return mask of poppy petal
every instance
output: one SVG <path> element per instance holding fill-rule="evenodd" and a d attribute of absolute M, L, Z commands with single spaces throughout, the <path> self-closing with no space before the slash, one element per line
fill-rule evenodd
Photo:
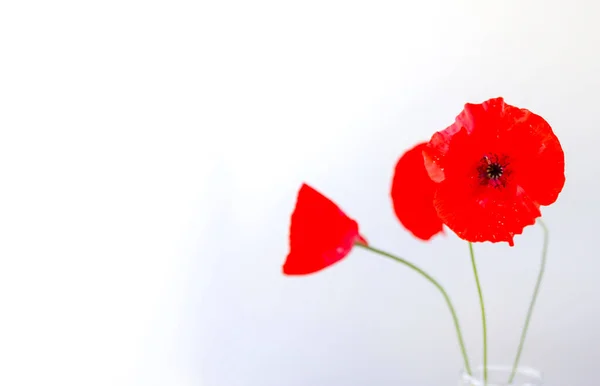
<path fill-rule="evenodd" d="M 542 117 L 525 110 L 527 115 L 526 119 L 516 123 L 511 133 L 509 140 L 515 148 L 515 153 L 520 155 L 512 161 L 517 182 L 527 193 L 531 197 L 541 205 L 550 205 L 556 201 L 565 183 L 565 168 L 564 153 L 560 143 L 550 126 Z"/>
<path fill-rule="evenodd" d="M 435 184 L 429 176 L 424 165 L 423 150 L 427 147 L 427 143 L 420 143 L 403 154 L 396 164 L 391 189 L 391 197 L 394 211 L 400 223 L 416 237 L 426 241 L 430 239 L 435 235 L 443 231 L 443 223 L 439 218 L 433 203 L 435 188 Z"/>
<path fill-rule="evenodd" d="M 299 190 L 295 208 L 292 214 L 291 219 L 289 240 L 290 250 L 283 267 L 283 273 L 287 275 L 304 275 L 314 273 L 332 265 L 348 255 L 356 242 L 367 244 L 366 239 L 359 234 L 357 222 L 346 216 L 336 204 L 307 184 L 303 184 Z"/>
<path fill-rule="evenodd" d="M 564 154 L 558 140 L 545 120 L 527 110 L 506 104 L 502 98 L 495 98 L 480 104 L 466 104 L 464 110 L 458 115 L 454 124 L 442 131 L 434 134 L 424 151 L 424 163 L 430 177 L 438 183 L 433 202 L 441 221 L 462 238 L 471 242 L 482 241 L 500 242 L 505 241 L 513 246 L 513 235 L 522 233 L 524 227 L 534 224 L 536 218 L 541 216 L 539 206 L 553 204 L 564 185 Z"/>
<path fill-rule="evenodd" d="M 521 234 L 524 228 L 535 223 L 535 219 L 541 216 L 539 205 L 535 202 L 519 187 L 512 189 L 505 189 L 499 194 L 492 194 L 485 192 L 473 193 L 480 187 L 472 187 L 468 179 L 449 179 L 445 182 L 440 184 L 435 194 L 433 202 L 439 216 L 449 228 L 453 230 L 460 238 L 472 242 L 482 242 L 486 241 L 497 242 L 507 241 L 510 246 L 514 245 L 513 238 L 514 234 Z"/>

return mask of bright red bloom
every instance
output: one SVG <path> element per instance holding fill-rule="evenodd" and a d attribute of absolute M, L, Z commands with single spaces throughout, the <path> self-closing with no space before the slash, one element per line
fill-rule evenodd
<path fill-rule="evenodd" d="M 396 165 L 391 190 L 391 195 L 394 211 L 401 224 L 416 237 L 423 240 L 428 240 L 435 235 L 443 231 L 443 223 L 439 218 L 433 203 L 436 185 L 430 178 L 424 165 L 423 150 L 427 147 L 427 143 L 421 143 L 404 153 Z"/>
<path fill-rule="evenodd" d="M 367 244 L 366 240 L 359 234 L 357 222 L 346 216 L 336 204 L 308 185 L 303 184 L 298 193 L 296 205 L 291 217 L 290 233 L 289 237 L 290 251 L 283 266 L 283 273 L 287 275 L 303 275 L 313 273 L 323 269 L 341 260 L 349 253 L 356 242 Z"/>
<path fill-rule="evenodd" d="M 551 205 L 557 198 L 565 183 L 564 166 L 564 154 L 559 141 L 546 121 L 541 117 L 529 111 L 506 104 L 502 98 L 495 98 L 480 104 L 467 104 L 452 126 L 434 134 L 424 152 L 425 166 L 431 178 L 438 183 L 434 199 L 434 205 L 441 220 L 460 237 L 471 242 L 489 241 L 494 242 L 507 241 L 512 247 L 514 234 L 522 234 L 523 227 L 534 224 L 536 218 L 541 216 L 539 205 Z"/>

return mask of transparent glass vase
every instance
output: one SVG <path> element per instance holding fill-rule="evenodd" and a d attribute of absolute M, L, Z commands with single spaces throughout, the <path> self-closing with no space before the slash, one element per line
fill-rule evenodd
<path fill-rule="evenodd" d="M 512 370 L 512 366 L 504 366 L 488 365 L 488 375 L 487 384 L 483 379 L 483 367 L 481 366 L 475 369 L 470 376 L 465 370 L 461 371 L 459 386 L 543 386 L 543 381 L 541 373 L 534 369 L 527 367 L 519 367 L 516 372 L 511 384 L 509 381 Z"/>

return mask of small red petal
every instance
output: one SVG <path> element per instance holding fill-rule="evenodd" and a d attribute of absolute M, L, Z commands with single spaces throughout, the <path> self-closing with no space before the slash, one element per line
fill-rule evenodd
<path fill-rule="evenodd" d="M 425 166 L 430 177 L 439 183 L 434 198 L 434 205 L 441 220 L 460 237 L 469 241 L 505 241 L 513 246 L 513 235 L 522 233 L 523 228 L 534 223 L 536 218 L 540 216 L 539 206 L 552 204 L 557 198 L 565 183 L 564 168 L 564 155 L 560 143 L 545 120 L 527 110 L 506 104 L 502 98 L 495 98 L 480 104 L 467 104 L 452 126 L 434 135 L 424 151 Z"/>
<path fill-rule="evenodd" d="M 283 267 L 283 273 L 287 275 L 305 275 L 319 271 L 341 260 L 349 253 L 356 242 L 366 244 L 366 240 L 359 234 L 358 224 L 343 213 L 337 205 L 307 184 L 303 184 L 299 191 L 295 208 L 291 216 L 290 235 L 290 250 Z"/>
<path fill-rule="evenodd" d="M 363 236 L 359 234 L 357 239 L 355 243 L 363 244 L 364 245 L 368 245 L 368 241 Z"/>
<path fill-rule="evenodd" d="M 424 165 L 423 150 L 427 147 L 427 143 L 421 143 L 404 153 L 396 165 L 391 188 L 391 195 L 394 211 L 400 223 L 416 237 L 425 241 L 430 239 L 435 235 L 443 231 L 443 225 L 433 204 L 434 193 L 436 185 L 429 176 Z"/>

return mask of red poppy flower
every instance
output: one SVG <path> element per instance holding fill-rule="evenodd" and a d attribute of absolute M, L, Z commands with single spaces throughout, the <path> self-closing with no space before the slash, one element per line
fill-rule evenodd
<path fill-rule="evenodd" d="M 426 241 L 435 235 L 443 231 L 443 223 L 439 218 L 433 203 L 436 185 L 430 178 L 424 165 L 423 150 L 427 147 L 427 143 L 421 143 L 404 153 L 396 165 L 391 190 L 391 195 L 394 211 L 401 224 L 416 237 Z"/>
<path fill-rule="evenodd" d="M 425 166 L 430 177 L 438 183 L 434 198 L 434 205 L 441 220 L 460 237 L 471 242 L 490 241 L 494 242 L 507 241 L 512 247 L 514 234 L 521 234 L 524 227 L 534 224 L 536 218 L 541 216 L 539 205 L 551 205 L 557 198 L 565 183 L 564 166 L 564 154 L 559 141 L 546 121 L 541 117 L 529 111 L 506 104 L 502 98 L 495 98 L 480 104 L 467 104 L 452 126 L 434 134 L 424 152 Z"/>
<path fill-rule="evenodd" d="M 337 205 L 307 184 L 303 184 L 299 191 L 295 208 L 292 214 L 289 239 L 291 249 L 283 266 L 283 273 L 287 275 L 303 275 L 313 273 L 323 269 L 341 260 L 349 253 L 356 242 L 367 244 L 366 240 L 359 234 L 358 223 L 345 215 Z"/>

